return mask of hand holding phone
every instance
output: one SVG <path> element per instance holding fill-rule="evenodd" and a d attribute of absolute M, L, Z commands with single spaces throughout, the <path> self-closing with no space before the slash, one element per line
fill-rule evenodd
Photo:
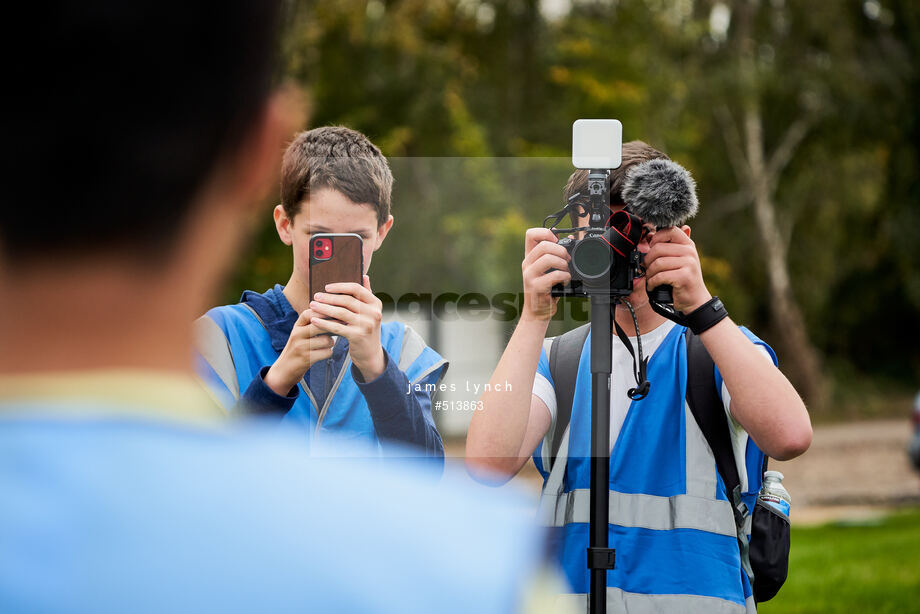
<path fill-rule="evenodd" d="M 286 396 L 298 383 L 312 365 L 331 356 L 333 349 L 333 339 L 322 330 L 312 323 L 313 311 L 308 309 L 302 312 L 295 323 L 287 342 L 279 357 L 269 369 L 264 378 L 266 385 L 279 395 Z"/>
<path fill-rule="evenodd" d="M 365 276 L 361 285 L 350 282 L 329 284 L 324 292 L 318 292 L 309 306 L 314 314 L 313 321 L 316 326 L 329 333 L 345 337 L 349 342 L 349 353 L 355 366 L 361 373 L 365 382 L 372 381 L 381 375 L 386 367 L 386 360 L 380 339 L 380 330 L 382 319 L 382 303 L 371 290 L 369 277 Z"/>
<path fill-rule="evenodd" d="M 325 334 L 344 336 L 349 342 L 349 353 L 355 366 L 367 382 L 376 379 L 387 366 L 380 339 L 380 327 L 382 319 L 382 302 L 372 294 L 369 278 L 363 274 L 363 255 L 361 238 L 358 234 L 345 233 L 339 234 L 323 233 L 312 236 L 310 247 L 310 284 L 312 323 Z"/>

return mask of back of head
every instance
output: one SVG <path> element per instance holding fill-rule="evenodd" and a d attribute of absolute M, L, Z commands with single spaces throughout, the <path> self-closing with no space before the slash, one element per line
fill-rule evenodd
<path fill-rule="evenodd" d="M 628 173 L 630 169 L 643 162 L 655 159 L 670 159 L 667 155 L 642 141 L 635 140 L 622 144 L 622 161 L 619 167 L 611 170 L 610 179 L 610 199 L 611 205 L 623 204 L 622 189 Z M 564 198 L 567 203 L 569 198 L 578 193 L 587 195 L 587 181 L 589 170 L 579 169 L 571 174 L 564 190 Z"/>
<path fill-rule="evenodd" d="M 369 204 L 375 208 L 379 225 L 384 224 L 389 217 L 393 177 L 386 159 L 378 148 L 364 134 L 345 127 L 333 126 L 317 128 L 298 134 L 285 152 L 282 165 L 281 192 L 281 203 L 287 216 L 291 219 L 300 212 L 303 202 L 309 199 L 311 192 L 325 188 L 336 190 L 357 204 Z"/>
<path fill-rule="evenodd" d="M 20 3 L 7 21 L 26 33 L 29 45 L 5 49 L 4 57 L 16 59 L 6 78 L 8 96 L 2 118 L 5 203 L 0 214 L 0 252 L 10 265 L 30 261 L 117 254 L 149 260 L 171 244 L 198 193 L 221 156 L 244 138 L 268 97 L 272 73 L 279 2 L 231 0 L 218 5 L 151 0 L 64 2 L 52 5 Z"/>

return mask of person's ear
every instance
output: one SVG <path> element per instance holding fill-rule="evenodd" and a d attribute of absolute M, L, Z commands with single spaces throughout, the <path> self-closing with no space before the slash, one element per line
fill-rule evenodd
<path fill-rule="evenodd" d="M 374 251 L 378 250 L 392 227 L 394 222 L 394 218 L 391 214 L 387 219 L 388 220 L 378 227 L 377 239 L 374 247 Z"/>
<path fill-rule="evenodd" d="M 691 230 L 690 226 L 686 225 L 682 225 L 684 226 L 681 226 L 680 230 L 684 232 L 688 238 L 689 238 L 691 234 Z"/>
<path fill-rule="evenodd" d="M 290 246 L 293 242 L 293 221 L 289 218 L 282 205 L 279 204 L 274 207 L 273 217 L 277 233 L 284 244 Z"/>

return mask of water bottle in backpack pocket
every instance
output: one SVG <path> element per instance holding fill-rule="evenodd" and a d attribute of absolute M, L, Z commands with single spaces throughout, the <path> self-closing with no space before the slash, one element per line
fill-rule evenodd
<path fill-rule="evenodd" d="M 783 474 L 776 471 L 765 471 L 763 486 L 758 496 L 752 515 L 750 546 L 750 560 L 754 575 L 753 589 L 756 602 L 766 601 L 773 597 L 785 581 L 788 573 L 788 560 L 790 548 L 790 524 L 789 517 L 791 497 L 782 484 Z"/>

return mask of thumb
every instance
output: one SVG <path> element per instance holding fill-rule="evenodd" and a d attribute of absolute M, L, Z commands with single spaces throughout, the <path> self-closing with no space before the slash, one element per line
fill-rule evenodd
<path fill-rule="evenodd" d="M 295 323 L 295 327 L 298 326 L 305 326 L 309 324 L 311 320 L 313 314 L 311 309 L 306 309 L 300 313 L 299 317 Z"/>

